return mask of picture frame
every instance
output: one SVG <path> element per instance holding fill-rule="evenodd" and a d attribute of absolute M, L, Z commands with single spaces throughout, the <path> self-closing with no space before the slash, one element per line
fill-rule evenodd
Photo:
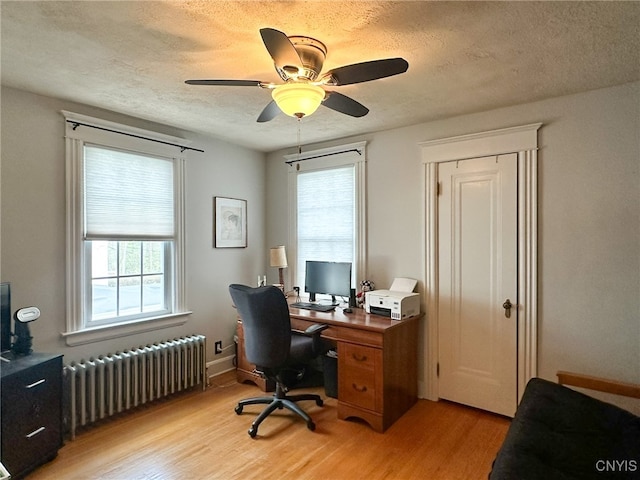
<path fill-rule="evenodd" d="M 213 200 L 213 220 L 214 230 L 213 232 L 214 248 L 247 248 L 247 200 L 215 196 Z"/>

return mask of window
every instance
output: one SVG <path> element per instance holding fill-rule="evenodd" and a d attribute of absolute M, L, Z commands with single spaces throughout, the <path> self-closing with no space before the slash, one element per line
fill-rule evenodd
<path fill-rule="evenodd" d="M 290 242 L 295 260 L 292 274 L 293 282 L 304 290 L 305 266 L 307 260 L 320 260 L 352 263 L 352 284 L 356 289 L 360 280 L 365 279 L 365 215 L 364 211 L 365 199 L 364 179 L 365 169 L 365 143 L 305 153 L 301 158 L 291 156 L 287 158 L 295 162 L 290 175 L 291 205 L 290 220 L 292 225 Z"/>
<path fill-rule="evenodd" d="M 165 264 L 165 258 L 170 259 L 170 253 L 165 256 L 165 250 L 172 247 L 170 242 L 114 241 L 98 241 L 87 241 L 87 255 L 91 256 L 91 268 L 86 277 L 90 282 L 91 295 L 86 297 L 87 324 L 108 324 L 130 318 L 134 318 L 149 313 L 164 314 L 170 312 L 171 298 L 170 283 L 170 271 Z"/>
<path fill-rule="evenodd" d="M 174 147 L 150 141 L 145 138 L 157 138 L 157 134 L 135 130 L 136 138 L 114 132 L 114 126 L 95 119 L 81 118 L 79 128 L 68 122 L 81 116 L 64 112 L 67 119 L 67 218 L 68 244 L 67 303 L 68 307 L 66 340 L 72 345 L 184 323 L 180 316 L 188 313 L 184 307 L 183 196 L 182 184 L 184 159 L 172 157 L 178 150 Z M 132 128 L 118 125 L 117 131 L 128 133 Z M 84 125 L 95 125 L 97 129 Z"/>

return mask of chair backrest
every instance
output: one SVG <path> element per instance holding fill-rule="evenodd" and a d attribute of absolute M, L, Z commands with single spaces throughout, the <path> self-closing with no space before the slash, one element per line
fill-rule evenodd
<path fill-rule="evenodd" d="M 244 336 L 245 354 L 248 361 L 260 367 L 269 368 L 276 368 L 282 366 L 288 358 L 291 345 L 291 326 L 288 305 L 286 299 L 281 290 L 274 286 L 259 287 L 255 288 L 237 284 L 231 284 L 228 289 L 242 321 Z"/>

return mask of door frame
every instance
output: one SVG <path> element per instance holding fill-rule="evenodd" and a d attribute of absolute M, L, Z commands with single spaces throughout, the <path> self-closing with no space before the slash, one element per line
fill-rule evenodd
<path fill-rule="evenodd" d="M 419 143 L 422 155 L 424 185 L 423 207 L 424 231 L 423 242 L 424 262 L 423 277 L 425 294 L 422 299 L 426 322 L 423 335 L 424 355 L 424 381 L 418 383 L 419 397 L 435 401 L 439 399 L 437 370 L 438 356 L 438 196 L 438 163 L 471 159 L 511 153 L 517 153 L 518 170 L 517 177 L 518 214 L 517 225 L 518 236 L 517 251 L 518 260 L 517 351 L 517 396 L 519 401 L 528 380 L 537 375 L 537 152 L 538 148 L 537 133 L 543 123 L 526 125 L 433 140 Z"/>

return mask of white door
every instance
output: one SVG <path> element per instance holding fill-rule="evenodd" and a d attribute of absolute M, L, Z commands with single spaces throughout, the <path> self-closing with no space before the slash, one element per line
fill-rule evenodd
<path fill-rule="evenodd" d="M 517 155 L 509 154 L 455 162 L 441 163 L 438 167 L 438 178 L 441 190 L 438 199 L 438 274 L 439 294 L 438 299 L 439 397 L 512 417 L 517 405 Z M 508 309 L 509 302 L 514 306 Z"/>

